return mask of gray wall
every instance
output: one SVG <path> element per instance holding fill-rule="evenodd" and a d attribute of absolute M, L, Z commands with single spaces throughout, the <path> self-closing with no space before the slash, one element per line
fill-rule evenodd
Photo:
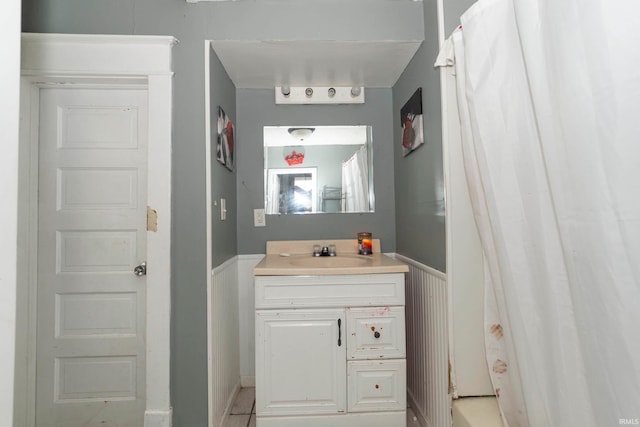
<path fill-rule="evenodd" d="M 371 231 L 375 238 L 381 238 L 382 251 L 395 251 L 395 226 L 393 156 L 392 89 L 366 89 L 366 103 L 359 105 L 274 105 L 274 90 L 246 89 L 237 89 L 238 146 L 238 251 L 242 254 L 257 254 L 265 252 L 265 243 L 269 240 L 314 240 L 355 238 L 358 231 Z M 375 213 L 321 214 L 267 216 L 267 227 L 253 227 L 253 208 L 264 208 L 263 143 L 263 129 L 264 125 L 283 126 L 300 123 L 311 125 L 371 125 L 373 137 L 373 160 L 375 195 Z"/>
<path fill-rule="evenodd" d="M 439 51 L 437 12 L 436 0 L 423 0 L 424 26 L 424 42 L 393 88 L 394 106 L 395 163 L 396 179 L 395 183 L 397 252 L 443 272 L 446 270 L 445 201 L 444 182 L 442 164 L 442 134 L 439 69 L 432 67 Z M 425 144 L 406 157 L 402 156 L 400 145 L 401 127 L 399 113 L 400 109 L 418 87 L 422 87 L 425 137 Z M 459 24 L 459 16 L 475 2 L 471 0 L 446 0 L 444 4 L 444 33 L 446 38 Z"/>
<path fill-rule="evenodd" d="M 237 254 L 237 218 L 236 166 L 232 171 L 217 160 L 216 146 L 217 142 L 217 121 L 218 107 L 221 107 L 236 128 L 236 108 L 235 87 L 226 72 L 214 51 L 210 48 L 210 96 L 211 132 L 211 178 L 212 200 L 214 204 L 212 211 L 212 231 L 213 261 L 212 265 L 217 266 Z M 220 198 L 226 199 L 226 220 L 221 220 Z"/>
<path fill-rule="evenodd" d="M 455 30 L 458 25 L 460 25 L 460 17 L 476 0 L 448 0 L 444 2 L 444 34 L 445 38 L 449 37 L 451 33 Z"/>
<path fill-rule="evenodd" d="M 397 252 L 445 273 L 446 265 L 445 218 L 444 205 L 444 185 L 442 163 L 442 137 L 439 71 L 433 67 L 439 48 L 437 29 L 436 0 L 423 0 L 424 14 L 425 41 L 393 88 L 393 103 L 395 168 L 396 226 Z M 422 87 L 422 95 L 425 144 L 403 158 L 400 144 L 401 138 L 400 109 L 418 87 Z"/>
<path fill-rule="evenodd" d="M 326 145 L 301 147 L 294 145 L 281 147 L 268 147 L 267 152 L 268 159 L 267 163 L 268 169 L 275 168 L 317 167 L 319 175 L 325 176 L 318 176 L 319 188 L 324 184 L 332 186 L 341 186 L 342 163 L 351 157 L 363 145 Z M 298 151 L 304 150 L 305 157 L 303 163 L 299 165 L 288 166 L 284 156 L 294 151 Z"/>
<path fill-rule="evenodd" d="M 207 422 L 206 297 L 206 264 L 205 145 L 204 41 L 208 39 L 381 40 L 421 40 L 423 35 L 422 3 L 378 0 L 279 2 L 262 0 L 189 4 L 182 0 L 23 0 L 23 32 L 172 35 L 181 41 L 173 50 L 174 78 L 173 157 L 173 204 L 171 350 L 171 396 L 174 413 L 173 424 L 180 427 L 206 426 Z M 367 106 L 372 101 L 376 108 L 323 110 L 311 107 L 284 111 L 274 107 L 267 109 L 270 125 L 288 121 L 290 111 L 297 111 L 293 118 L 307 119 L 318 117 L 326 123 L 376 123 L 374 131 L 376 168 L 376 214 L 351 214 L 336 221 L 333 215 L 269 220 L 266 229 L 253 228 L 253 208 L 262 206 L 262 177 L 256 178 L 257 171 L 262 171 L 261 139 L 253 121 L 262 116 L 261 111 L 252 107 L 253 101 L 267 105 L 266 99 L 273 100 L 273 93 L 255 94 L 250 90 L 238 92 L 236 117 L 238 211 L 234 216 L 232 203 L 228 207 L 233 218 L 237 217 L 237 252 L 242 253 L 262 253 L 267 239 L 292 239 L 354 237 L 356 232 L 365 228 L 383 239 L 383 251 L 394 250 L 395 246 L 392 155 L 393 130 L 391 90 L 367 91 Z M 214 265 L 235 254 L 231 219 L 221 230 L 221 239 L 214 244 Z M 214 166 L 213 196 L 233 199 L 233 192 L 225 180 L 235 175 Z M 230 106 L 229 87 L 214 60 L 212 64 L 216 74 L 210 82 L 224 81 L 212 87 L 212 95 Z M 234 107 L 224 107 L 230 115 Z"/>

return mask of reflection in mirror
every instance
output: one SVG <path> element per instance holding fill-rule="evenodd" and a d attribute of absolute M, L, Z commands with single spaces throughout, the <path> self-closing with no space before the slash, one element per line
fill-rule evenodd
<path fill-rule="evenodd" d="M 372 169 L 372 142 L 370 126 L 264 126 L 265 209 L 267 214 L 362 212 L 374 212 L 374 199 Z"/>
<path fill-rule="evenodd" d="M 283 214 L 316 212 L 316 172 L 317 168 L 293 168 L 291 169 L 269 169 L 267 178 L 268 198 L 277 202 L 268 207 L 267 213 L 272 214 L 285 213 Z"/>

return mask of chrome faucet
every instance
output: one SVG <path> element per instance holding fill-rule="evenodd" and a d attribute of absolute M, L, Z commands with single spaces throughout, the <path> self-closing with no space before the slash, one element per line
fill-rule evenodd
<path fill-rule="evenodd" d="M 313 250 L 313 255 L 314 257 L 325 256 L 336 256 L 336 250 L 335 245 L 322 246 L 318 245 L 314 245 Z"/>

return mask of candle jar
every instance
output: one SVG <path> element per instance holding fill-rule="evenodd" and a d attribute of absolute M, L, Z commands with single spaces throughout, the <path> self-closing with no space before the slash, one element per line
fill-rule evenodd
<path fill-rule="evenodd" d="M 358 253 L 361 255 L 369 255 L 373 253 L 372 248 L 372 234 L 368 232 L 361 232 L 357 234 L 358 242 Z"/>

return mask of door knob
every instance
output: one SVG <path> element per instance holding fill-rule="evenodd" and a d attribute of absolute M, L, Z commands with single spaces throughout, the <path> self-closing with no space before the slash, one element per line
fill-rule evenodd
<path fill-rule="evenodd" d="M 375 338 L 379 338 L 380 337 L 380 333 L 377 331 L 375 331 L 374 336 Z"/>
<path fill-rule="evenodd" d="M 134 274 L 138 276 L 145 276 L 147 272 L 146 263 L 147 262 L 142 262 L 142 263 L 134 268 Z"/>

